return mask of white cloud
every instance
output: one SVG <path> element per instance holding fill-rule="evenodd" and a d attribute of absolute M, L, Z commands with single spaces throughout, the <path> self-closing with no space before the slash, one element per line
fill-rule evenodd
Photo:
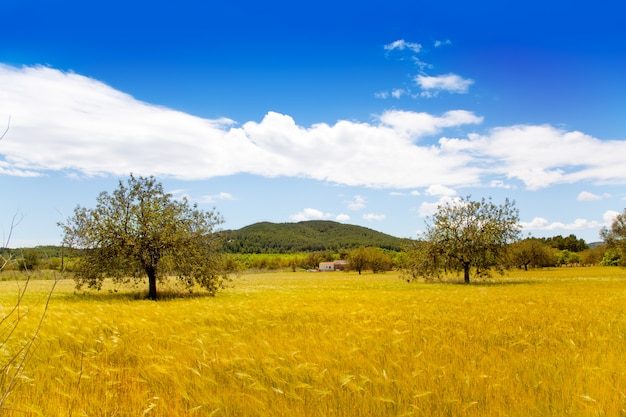
<path fill-rule="evenodd" d="M 466 124 L 479 124 L 483 121 L 482 117 L 477 116 L 471 112 L 463 110 L 454 110 L 444 113 L 440 118 L 427 113 L 396 110 L 392 110 L 384 112 L 380 119 L 382 123 L 392 128 L 398 133 L 410 138 L 420 138 L 427 135 L 432 135 L 440 132 L 443 128 L 463 125 Z"/>
<path fill-rule="evenodd" d="M 388 44 L 384 45 L 384 49 L 389 51 L 396 50 L 409 50 L 415 53 L 419 53 L 421 51 L 422 45 L 418 43 L 414 43 L 405 41 L 406 40 L 401 39 Z"/>
<path fill-rule="evenodd" d="M 579 194 L 577 198 L 578 201 L 593 201 L 600 200 L 606 198 L 610 198 L 611 196 L 610 194 L 606 193 L 599 195 L 591 193 L 591 192 L 584 191 L 580 193 Z"/>
<path fill-rule="evenodd" d="M 435 196 L 452 196 L 456 194 L 455 190 L 440 184 L 436 184 L 428 187 L 426 191 L 427 196 L 428 195 Z"/>
<path fill-rule="evenodd" d="M 490 180 L 489 187 L 492 188 L 496 188 L 509 189 L 512 187 L 504 182 L 505 181 L 499 180 L 492 180 L 491 182 Z"/>
<path fill-rule="evenodd" d="M 364 219 L 368 221 L 381 221 L 385 219 L 386 217 L 387 216 L 383 214 L 367 213 L 362 216 L 363 218 Z"/>
<path fill-rule="evenodd" d="M 340 214 L 336 216 L 335 220 L 339 222 L 346 222 L 350 220 L 350 216 L 346 214 Z"/>
<path fill-rule="evenodd" d="M 435 76 L 431 76 L 420 74 L 415 77 L 415 81 L 425 92 L 424 96 L 430 96 L 434 95 L 439 91 L 446 91 L 452 93 L 458 93 L 460 94 L 467 93 L 470 85 L 471 85 L 475 82 L 470 79 L 465 79 L 456 74 L 450 74 Z"/>
<path fill-rule="evenodd" d="M 580 219 L 575 219 L 573 223 L 554 222 L 550 223 L 546 218 L 536 217 L 531 222 L 520 222 L 520 226 L 525 230 L 538 230 L 551 231 L 564 230 L 571 231 L 575 230 L 596 229 L 603 225 L 599 222 L 594 220 Z"/>
<path fill-rule="evenodd" d="M 409 90 L 398 88 L 391 90 L 391 92 L 387 91 L 383 91 L 375 93 L 374 96 L 377 98 L 382 99 L 386 99 L 390 97 L 398 99 L 405 95 L 409 95 L 411 93 L 410 90 Z"/>
<path fill-rule="evenodd" d="M 607 210 L 603 215 L 604 225 L 608 227 L 610 227 L 620 213 L 616 211 L 611 210 Z"/>
<path fill-rule="evenodd" d="M 440 139 L 441 151 L 453 153 L 459 152 L 465 155 L 471 155 L 474 161 L 479 161 L 490 173 L 518 179 L 524 182 L 527 188 L 533 190 L 556 184 L 589 181 L 598 184 L 626 184 L 626 171 L 623 167 L 623 156 L 626 152 L 626 140 L 610 140 L 602 141 L 577 131 L 569 132 L 550 126 L 517 125 L 493 129 L 485 136 L 469 134 L 467 139 Z"/>
<path fill-rule="evenodd" d="M 549 226 L 549 223 L 547 219 L 540 217 L 535 217 L 529 222 L 519 222 L 522 227 L 522 228 L 529 229 L 543 229 Z"/>
<path fill-rule="evenodd" d="M 330 213 L 325 213 L 317 209 L 311 208 L 306 208 L 298 213 L 291 215 L 290 219 L 294 221 L 320 220 L 325 220 L 330 219 L 334 217 L 334 215 Z"/>
<path fill-rule="evenodd" d="M 404 192 L 395 192 L 395 191 L 388 193 L 392 196 L 408 196 L 406 195 L 413 196 L 420 196 L 421 194 L 420 192 L 416 190 L 413 190 L 408 193 Z"/>
<path fill-rule="evenodd" d="M 412 111 L 388 110 L 370 123 L 341 120 L 332 125 L 321 123 L 307 127 L 299 125 L 288 115 L 268 111 L 261 122 L 249 122 L 239 125 L 226 118 L 211 120 L 139 101 L 94 79 L 45 67 L 16 68 L 0 64 L 0 119 L 11 114 L 11 129 L 3 139 L 0 149 L 0 175 L 43 175 L 50 171 L 60 171 L 69 176 L 115 175 L 124 177 L 130 173 L 187 179 L 205 179 L 242 173 L 271 177 L 282 176 L 300 177 L 347 185 L 398 189 L 415 189 L 437 184 L 450 188 L 492 183 L 494 177 L 522 181 L 528 189 L 536 189 L 560 183 L 626 184 L 626 172 L 623 167 L 623 157 L 626 153 L 626 140 L 602 141 L 579 132 L 569 132 L 549 126 L 510 126 L 497 128 L 481 135 L 473 133 L 457 138 L 442 137 L 437 143 L 421 145 L 419 141 L 426 136 L 439 135 L 444 129 L 465 127 L 480 124 L 484 119 L 467 110 L 454 110 L 438 115 Z"/>
<path fill-rule="evenodd" d="M 435 48 L 437 48 L 446 45 L 451 45 L 452 43 L 452 41 L 448 40 L 435 40 L 433 44 Z"/>
<path fill-rule="evenodd" d="M 395 98 L 399 98 L 403 95 L 407 94 L 407 91 L 403 89 L 398 89 L 400 88 L 392 90 L 391 95 L 391 96 Z"/>
<path fill-rule="evenodd" d="M 220 193 L 212 195 L 207 195 L 203 196 L 200 198 L 200 202 L 205 203 L 212 203 L 217 201 L 234 200 L 234 196 L 232 194 L 225 192 L 220 192 Z"/>
<path fill-rule="evenodd" d="M 190 199 L 186 189 L 174 189 L 167 192 L 170 194 L 175 198 L 177 199 L 181 199 L 185 198 Z"/>
<path fill-rule="evenodd" d="M 347 209 L 355 211 L 360 210 L 364 208 L 365 206 L 366 199 L 362 196 L 358 195 L 354 196 L 354 197 L 352 201 L 348 201 L 347 204 Z"/>
<path fill-rule="evenodd" d="M 426 217 L 431 216 L 436 213 L 439 207 L 448 204 L 455 204 L 461 201 L 461 199 L 457 197 L 453 198 L 449 195 L 445 195 L 440 197 L 439 201 L 435 202 L 423 202 L 420 206 L 418 211 L 419 217 Z"/>

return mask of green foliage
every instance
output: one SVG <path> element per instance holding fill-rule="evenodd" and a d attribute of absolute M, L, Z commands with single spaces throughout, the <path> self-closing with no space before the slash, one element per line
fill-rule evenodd
<path fill-rule="evenodd" d="M 575 234 L 571 234 L 564 238 L 561 234 L 550 238 L 543 238 L 543 241 L 549 246 L 562 251 L 567 250 L 571 252 L 581 252 L 589 247 L 584 239 L 578 239 Z"/>
<path fill-rule="evenodd" d="M 40 261 L 39 256 L 37 252 L 33 250 L 25 250 L 22 259 L 18 263 L 20 270 L 25 271 L 33 271 L 37 269 L 40 265 Z"/>
<path fill-rule="evenodd" d="M 506 199 L 504 204 L 496 205 L 490 200 L 472 201 L 469 196 L 452 202 L 448 202 L 438 207 L 437 212 L 428 220 L 425 239 L 414 243 L 410 249 L 414 258 L 409 264 L 408 276 L 411 280 L 419 276 L 436 277 L 442 271 L 463 271 L 465 283 L 470 283 L 470 268 L 475 268 L 477 275 L 486 274 L 494 267 L 502 272 L 502 266 L 506 264 L 507 246 L 517 240 L 520 232 L 518 211 L 512 202 Z"/>
<path fill-rule="evenodd" d="M 371 270 L 375 273 L 384 272 L 392 268 L 392 256 L 381 249 L 376 247 L 367 247 L 361 246 L 350 251 L 347 256 L 347 270 L 357 271 L 360 275 L 363 270 Z"/>
<path fill-rule="evenodd" d="M 601 262 L 600 262 L 602 266 L 616 266 L 620 265 L 621 259 L 622 259 L 620 251 L 614 248 L 610 248 L 605 251 L 603 258 L 602 258 Z"/>
<path fill-rule="evenodd" d="M 61 246 L 38 246 L 30 248 L 14 248 L 16 249 L 4 248 L 0 249 L 0 271 L 5 270 L 22 270 L 47 269 L 59 271 L 72 272 L 77 260 L 82 254 L 82 250 L 65 248 Z"/>
<path fill-rule="evenodd" d="M 579 253 L 575 252 L 571 252 L 568 250 L 563 250 L 559 252 L 557 259 L 557 265 L 562 266 L 579 265 L 582 263 L 582 259 Z"/>
<path fill-rule="evenodd" d="M 554 266 L 556 263 L 556 255 L 553 248 L 546 243 L 545 240 L 536 238 L 529 238 L 512 243 L 509 248 L 509 258 L 512 266 L 522 268 L 527 271 L 529 267 L 543 267 Z"/>
<path fill-rule="evenodd" d="M 306 221 L 297 223 L 274 223 L 264 222 L 251 225 L 235 231 L 228 231 L 222 232 L 225 238 L 224 249 L 231 253 L 268 253 L 279 254 L 308 252 L 329 251 L 336 253 L 343 250 L 355 248 L 362 245 L 379 247 L 385 249 L 399 251 L 405 240 L 398 238 L 360 226 L 348 225 L 331 221 Z"/>
<path fill-rule="evenodd" d="M 120 181 L 117 189 L 111 194 L 103 191 L 98 198 L 95 210 L 78 206 L 66 224 L 60 224 L 64 232 L 64 246 L 84 250 L 75 275 L 77 287 L 101 288 L 104 278 L 109 276 L 120 283 L 130 278 L 138 279 L 147 276 L 149 285 L 149 298 L 157 299 L 157 280 L 167 274 L 174 274 L 191 288 L 197 284 L 205 288 L 213 295 L 221 287 L 223 276 L 223 261 L 218 251 L 220 242 L 213 228 L 222 222 L 221 217 L 214 212 L 204 212 L 185 200 L 179 201 L 164 192 L 162 185 L 153 178 L 135 177 L 131 175 L 126 184 Z"/>
<path fill-rule="evenodd" d="M 609 249 L 615 251 L 610 254 L 613 259 L 612 263 L 616 260 L 618 264 L 626 266 L 626 207 L 623 212 L 616 217 L 611 225 L 610 229 L 606 228 L 606 227 L 601 230 L 600 235 Z M 615 259 L 617 254 L 619 254 L 619 259 Z"/>
<path fill-rule="evenodd" d="M 605 245 L 601 244 L 587 249 L 581 252 L 580 255 L 582 260 L 582 264 L 586 266 L 600 265 L 605 253 L 606 249 Z"/>

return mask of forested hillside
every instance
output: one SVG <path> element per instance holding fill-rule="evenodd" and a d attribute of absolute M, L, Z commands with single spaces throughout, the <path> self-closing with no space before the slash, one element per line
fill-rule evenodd
<path fill-rule="evenodd" d="M 339 223 L 332 221 L 304 221 L 296 223 L 277 223 L 263 222 L 250 225 L 238 230 L 223 231 L 225 239 L 224 245 L 227 252 L 234 253 L 292 253 L 330 250 L 335 251 L 354 248 L 360 246 L 373 246 L 391 250 L 400 250 L 406 240 L 392 236 L 364 227 Z"/>

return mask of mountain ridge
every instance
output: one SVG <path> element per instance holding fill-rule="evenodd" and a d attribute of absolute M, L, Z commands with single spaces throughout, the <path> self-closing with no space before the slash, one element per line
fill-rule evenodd
<path fill-rule="evenodd" d="M 226 230 L 221 232 L 225 239 L 223 248 L 229 253 L 292 253 L 330 250 L 334 252 L 345 249 L 350 249 L 360 246 L 374 246 L 389 250 L 400 251 L 402 247 L 409 239 L 398 238 L 366 227 L 348 224 L 327 220 L 310 220 L 301 222 L 283 223 L 260 222 L 249 225 L 236 230 Z"/>

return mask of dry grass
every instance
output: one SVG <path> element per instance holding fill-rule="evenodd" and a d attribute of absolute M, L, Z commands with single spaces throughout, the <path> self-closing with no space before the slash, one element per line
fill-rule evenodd
<path fill-rule="evenodd" d="M 201 296 L 157 302 L 138 300 L 132 292 L 76 294 L 69 280 L 58 285 L 24 375 L 8 398 L 3 415 L 20 416 L 539 416 L 626 416 L 626 270 L 614 268 L 563 269 L 532 271 L 469 286 L 452 284 L 407 284 L 392 274 L 377 275 L 289 273 L 243 275 L 215 298 Z M 34 281 L 25 303 L 34 312 L 41 308 L 51 281 Z M 10 305 L 16 283 L 0 282 L 0 305 Z M 22 334 L 28 335 L 28 317 Z M 11 355 L 8 345 L 2 355 Z"/>

